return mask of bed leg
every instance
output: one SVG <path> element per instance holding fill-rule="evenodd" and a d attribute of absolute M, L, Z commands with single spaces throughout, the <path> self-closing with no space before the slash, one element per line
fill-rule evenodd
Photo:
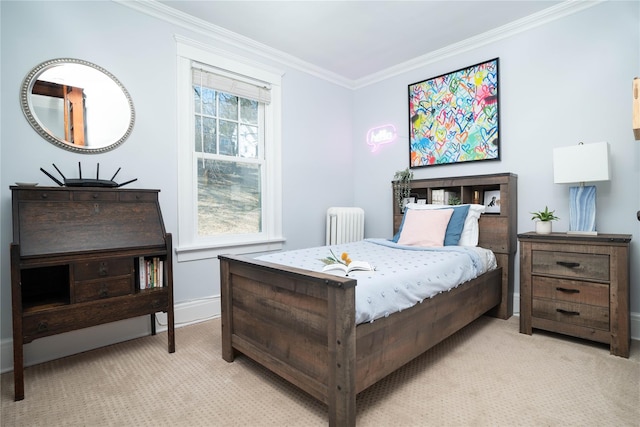
<path fill-rule="evenodd" d="M 328 304 L 328 328 L 329 370 L 328 392 L 329 427 L 355 426 L 356 414 L 355 366 L 356 356 L 355 309 L 355 287 L 329 287 Z"/>
<path fill-rule="evenodd" d="M 235 353 L 232 347 L 232 314 L 231 281 L 231 276 L 229 270 L 229 261 L 220 258 L 221 295 L 221 319 L 222 357 L 226 362 L 233 362 L 235 357 Z"/>

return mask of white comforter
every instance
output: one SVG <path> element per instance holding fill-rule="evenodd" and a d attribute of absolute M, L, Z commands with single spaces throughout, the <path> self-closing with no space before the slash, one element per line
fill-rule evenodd
<path fill-rule="evenodd" d="M 343 252 L 347 252 L 352 260 L 367 261 L 376 267 L 376 271 L 357 271 L 348 275 L 357 280 L 356 293 L 356 323 L 372 322 L 377 319 L 408 308 L 439 293 L 450 290 L 496 267 L 495 255 L 489 250 L 476 247 L 452 246 L 433 248 L 424 248 L 399 245 L 385 239 L 367 239 L 362 241 L 344 244 L 280 252 L 261 256 L 256 259 L 314 271 L 321 271 L 325 264 L 320 260 L 331 255 L 329 248 L 338 258 Z M 330 274 L 343 275 L 340 271 Z"/>

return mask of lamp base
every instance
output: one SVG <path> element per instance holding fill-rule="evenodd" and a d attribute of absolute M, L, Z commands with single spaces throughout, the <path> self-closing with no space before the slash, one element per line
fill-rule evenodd
<path fill-rule="evenodd" d="M 596 204 L 596 186 L 580 186 L 570 188 L 570 229 L 569 233 L 597 234 L 595 226 Z"/>

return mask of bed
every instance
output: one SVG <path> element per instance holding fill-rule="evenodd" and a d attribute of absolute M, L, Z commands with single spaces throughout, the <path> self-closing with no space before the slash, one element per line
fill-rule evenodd
<path fill-rule="evenodd" d="M 361 323 L 356 321 L 356 297 L 357 275 L 343 276 L 300 268 L 248 257 L 220 255 L 222 322 L 222 358 L 231 363 L 239 352 L 246 355 L 328 405 L 328 418 L 330 426 L 354 426 L 356 418 L 356 395 L 484 314 L 506 319 L 512 315 L 514 258 L 516 249 L 516 210 L 517 176 L 509 173 L 465 177 L 413 180 L 411 186 L 416 198 L 430 202 L 438 190 L 454 191 L 463 203 L 476 203 L 487 193 L 499 192 L 500 213 L 482 214 L 478 222 L 479 231 L 478 246 L 493 251 L 497 267 L 461 284 L 450 291 L 438 293 L 406 309 Z M 397 232 L 404 216 L 394 204 L 393 232 Z"/>

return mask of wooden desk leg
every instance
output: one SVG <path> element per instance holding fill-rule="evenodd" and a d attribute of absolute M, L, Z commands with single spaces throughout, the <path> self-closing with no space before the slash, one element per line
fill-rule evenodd
<path fill-rule="evenodd" d="M 14 397 L 15 401 L 19 401 L 24 399 L 24 375 L 23 352 L 23 344 L 20 335 L 14 343 Z M 14 340 L 16 339 L 14 334 Z"/>
<path fill-rule="evenodd" d="M 155 317 L 155 313 L 153 313 L 150 315 L 151 329 L 151 333 L 152 335 L 156 335 L 156 326 Z"/>
<path fill-rule="evenodd" d="M 21 281 L 21 271 L 19 267 L 20 253 L 18 244 L 11 244 L 10 249 L 11 268 L 12 304 L 13 328 L 13 348 L 15 401 L 24 400 L 24 373 L 23 332 L 22 319 L 23 315 L 22 304 Z"/>
<path fill-rule="evenodd" d="M 173 278 L 172 243 L 172 235 L 168 232 L 165 239 L 166 240 L 167 250 L 167 257 L 165 261 L 165 276 L 167 279 L 168 293 L 169 291 L 168 300 L 167 314 L 168 340 L 168 353 L 175 353 L 174 314 Z"/>
<path fill-rule="evenodd" d="M 175 353 L 175 345 L 174 322 L 174 314 L 173 303 L 172 301 L 167 311 L 168 333 L 168 353 Z"/>

